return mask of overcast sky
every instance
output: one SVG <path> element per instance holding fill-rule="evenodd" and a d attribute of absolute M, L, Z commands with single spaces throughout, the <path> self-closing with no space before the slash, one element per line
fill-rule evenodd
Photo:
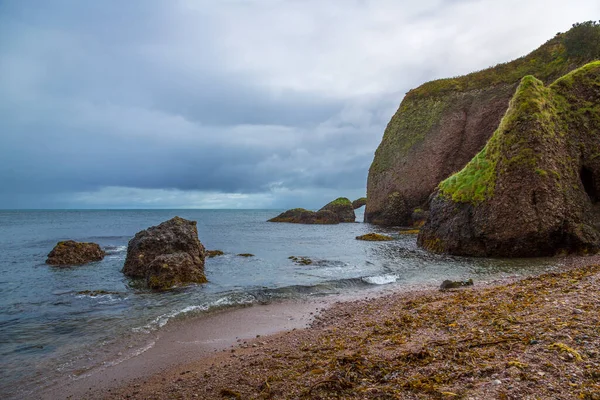
<path fill-rule="evenodd" d="M 406 92 L 428 80 L 463 74 L 524 55 L 576 22 L 600 18 L 599 0 L 445 0 L 400 1 L 396 0 L 101 0 L 0 0 L 0 208 L 317 208 L 339 195 L 354 198 L 364 195 L 368 169 L 385 127 Z"/>

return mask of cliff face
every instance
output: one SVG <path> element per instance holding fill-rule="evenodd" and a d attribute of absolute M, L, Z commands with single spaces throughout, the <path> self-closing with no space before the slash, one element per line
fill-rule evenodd
<path fill-rule="evenodd" d="M 460 169 L 479 152 L 498 126 L 521 79 L 527 75 L 533 75 L 547 84 L 590 61 L 600 58 L 600 26 L 593 23 L 577 24 L 570 31 L 558 35 L 530 54 L 514 61 L 461 77 L 429 82 L 407 93 L 398 110 L 389 123 L 369 171 L 367 187 L 367 203 L 364 221 L 384 225 L 408 225 L 413 223 L 411 215 L 415 208 L 426 206 L 429 197 L 441 181 Z"/>
<path fill-rule="evenodd" d="M 600 60 L 588 64 L 566 75 L 547 87 L 539 80 L 531 76 L 524 77 L 498 128 L 483 149 L 459 172 L 440 183 L 438 191 L 431 201 L 430 215 L 418 238 L 419 245 L 431 251 L 473 256 L 541 256 L 575 252 L 580 253 L 597 252 L 600 245 Z"/>

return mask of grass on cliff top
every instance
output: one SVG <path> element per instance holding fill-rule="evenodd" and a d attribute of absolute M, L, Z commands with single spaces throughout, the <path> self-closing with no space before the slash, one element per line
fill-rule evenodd
<path fill-rule="evenodd" d="M 547 84 L 564 75 L 575 67 L 600 58 L 600 24 L 594 21 L 589 21 L 584 23 L 576 24 L 567 32 L 558 34 L 533 52 L 516 60 L 463 76 L 432 81 L 408 92 L 398 110 L 387 125 L 380 145 L 377 150 L 370 170 L 371 174 L 389 170 L 408 154 L 414 146 L 421 142 L 440 121 L 444 112 L 455 100 L 451 94 L 492 87 L 499 84 L 516 84 L 526 75 L 533 75 Z M 400 176 L 395 179 L 404 179 Z"/>
<path fill-rule="evenodd" d="M 564 33 L 560 33 L 532 53 L 518 59 L 460 77 L 442 79 L 428 82 L 417 88 L 408 92 L 407 97 L 421 97 L 442 94 L 451 91 L 465 91 L 492 86 L 497 84 L 516 83 L 523 77 L 527 75 L 533 75 L 547 84 L 568 72 L 574 62 L 580 64 L 600 58 L 600 23 L 593 21 L 574 24 L 570 30 Z"/>

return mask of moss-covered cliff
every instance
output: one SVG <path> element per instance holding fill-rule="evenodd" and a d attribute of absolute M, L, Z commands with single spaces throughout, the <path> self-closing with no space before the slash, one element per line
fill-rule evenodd
<path fill-rule="evenodd" d="M 369 172 L 367 191 L 368 202 L 365 214 L 365 221 L 387 225 L 407 225 L 412 223 L 411 217 L 413 210 L 426 204 L 429 197 L 441 181 L 462 168 L 481 150 L 498 126 L 519 83 L 524 76 L 532 75 L 546 84 L 589 62 L 600 58 L 600 26 L 592 22 L 574 25 L 568 32 L 559 34 L 525 57 L 481 71 L 460 77 L 432 81 L 408 92 L 386 129 L 381 143 L 377 150 Z"/>
<path fill-rule="evenodd" d="M 576 252 L 581 253 L 596 252 L 600 247 L 600 62 L 595 61 L 569 73 L 547 87 L 532 75 L 523 78 L 498 128 L 485 146 L 462 170 L 440 183 L 438 192 L 431 202 L 430 215 L 418 238 L 419 244 L 429 250 L 460 255 L 489 256 L 537 256 Z"/>

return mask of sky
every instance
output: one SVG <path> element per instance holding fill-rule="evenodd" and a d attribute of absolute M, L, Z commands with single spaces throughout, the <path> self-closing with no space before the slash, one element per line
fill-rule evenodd
<path fill-rule="evenodd" d="M 0 0 L 0 209 L 35 208 L 318 208 L 340 195 L 354 199 L 365 195 L 368 170 L 386 125 L 407 91 L 429 80 L 460 75 L 525 55 L 574 23 L 600 19 L 599 0 L 423 0 L 419 1 L 383 0 L 100 0 Z"/>

